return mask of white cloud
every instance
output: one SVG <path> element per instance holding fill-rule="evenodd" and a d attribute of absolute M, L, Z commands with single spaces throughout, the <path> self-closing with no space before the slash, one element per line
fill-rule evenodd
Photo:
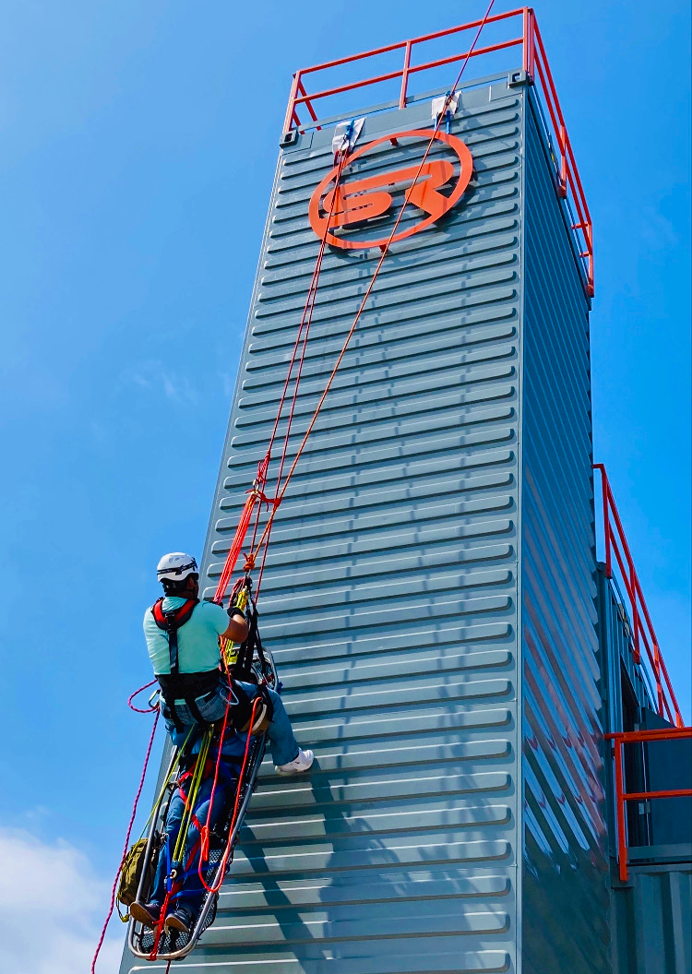
<path fill-rule="evenodd" d="M 110 900 L 110 883 L 96 876 L 86 856 L 73 846 L 59 839 L 52 843 L 45 843 L 25 830 L 0 828 L 0 970 L 5 974 L 80 974 L 88 972 Z M 125 928 L 116 917 L 117 928 L 113 927 L 102 949 L 96 974 L 116 974 L 119 967 Z"/>
<path fill-rule="evenodd" d="M 126 391 L 133 385 L 140 389 L 157 398 L 164 398 L 175 404 L 197 406 L 199 399 L 198 393 L 185 374 L 181 374 L 168 370 L 160 360 L 147 360 L 139 363 L 135 369 L 128 369 L 120 376 L 120 384 Z"/>
<path fill-rule="evenodd" d="M 642 236 L 649 248 L 658 251 L 669 251 L 678 246 L 679 239 L 672 221 L 665 217 L 661 212 L 650 206 L 644 206 L 641 217 Z"/>

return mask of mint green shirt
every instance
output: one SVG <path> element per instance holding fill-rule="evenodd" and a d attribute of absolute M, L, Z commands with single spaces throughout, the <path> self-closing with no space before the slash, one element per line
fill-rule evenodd
<path fill-rule="evenodd" d="M 202 601 L 194 609 L 190 618 L 178 631 L 179 673 L 194 673 L 210 671 L 218 667 L 220 660 L 220 649 L 217 637 L 229 627 L 229 618 L 226 610 L 215 604 Z M 170 674 L 170 658 L 168 638 L 167 634 L 157 626 L 150 608 L 145 613 L 143 626 L 149 655 L 155 674 Z M 162 607 L 164 611 L 180 608 L 186 600 L 180 597 L 165 597 Z"/>

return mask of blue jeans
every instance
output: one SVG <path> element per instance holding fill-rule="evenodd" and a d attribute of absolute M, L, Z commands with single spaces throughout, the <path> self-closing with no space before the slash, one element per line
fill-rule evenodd
<path fill-rule="evenodd" d="M 166 894 L 166 879 L 182 822 L 185 806 L 181 793 L 177 789 L 170 803 L 164 829 L 166 842 L 159 852 L 153 888 L 149 901 L 150 905 L 162 906 Z M 200 881 L 198 873 L 199 848 L 195 849 L 195 856 L 189 857 L 200 836 L 195 820 L 191 820 L 187 833 L 182 866 L 185 870 L 182 888 L 170 902 L 169 910 L 175 909 L 178 905 L 186 907 L 194 914 L 199 910 L 206 892 Z M 222 817 L 235 794 L 235 789 L 225 777 L 218 779 L 209 826 L 213 830 Z M 201 825 L 206 825 L 213 779 L 213 775 L 201 782 L 194 811 L 194 818 Z M 207 885 L 213 885 L 215 866 L 204 875 Z"/>
<path fill-rule="evenodd" d="M 298 756 L 299 748 L 288 716 L 280 696 L 275 690 L 267 689 L 273 705 L 273 718 L 267 731 L 269 748 L 274 764 L 280 766 L 291 762 Z M 228 686 L 224 679 L 220 679 L 218 688 L 200 697 L 196 698 L 195 702 L 203 719 L 210 723 L 223 720 L 228 699 Z M 175 705 L 179 721 L 185 727 L 183 732 L 177 732 L 169 710 L 165 704 L 162 713 L 174 744 L 179 745 L 184 741 L 190 727 L 197 725 L 188 707 L 184 702 Z M 239 732 L 235 737 L 235 745 L 225 745 L 223 751 L 224 755 L 242 757 L 247 735 Z M 256 685 L 238 681 L 251 700 L 256 697 L 259 691 Z"/>

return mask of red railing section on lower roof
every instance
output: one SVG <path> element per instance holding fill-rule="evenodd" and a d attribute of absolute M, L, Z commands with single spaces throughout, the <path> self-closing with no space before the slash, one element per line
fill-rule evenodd
<path fill-rule="evenodd" d="M 643 801 L 679 797 L 692 797 L 692 789 L 678 789 L 636 792 L 625 792 L 624 755 L 624 746 L 633 743 L 651 743 L 664 740 L 674 740 L 692 738 L 692 727 L 680 727 L 638 731 L 610 733 L 603 736 L 608 740 L 612 740 L 614 745 L 615 782 L 616 792 L 616 818 L 619 877 L 622 882 L 627 882 L 629 877 L 628 860 L 628 847 L 626 826 L 625 803 L 629 801 Z"/>
<path fill-rule="evenodd" d="M 294 74 L 284 128 L 285 132 L 312 126 L 319 118 L 314 106 L 320 100 L 358 89 L 400 79 L 398 104 L 400 109 L 406 108 L 411 76 L 470 58 L 476 58 L 513 47 L 522 47 L 522 66 L 528 81 L 537 85 L 547 109 L 551 129 L 549 133 L 557 156 L 557 191 L 560 196 L 571 202 L 575 216 L 572 228 L 576 234 L 585 268 L 587 293 L 592 297 L 594 289 L 593 234 L 591 217 L 540 31 L 532 8 L 526 7 L 487 17 L 484 25 L 503 23 L 511 27 L 516 24 L 520 32 L 515 36 L 453 55 L 417 64 L 413 62 L 413 53 L 418 45 L 479 28 L 484 22 L 479 20 L 299 70 Z M 308 93 L 305 86 L 307 76 L 397 51 L 402 51 L 403 62 L 399 69 Z M 304 107 L 311 120 L 306 123 L 302 122 L 299 113 Z"/>
<path fill-rule="evenodd" d="M 605 548 L 606 577 L 612 578 L 615 564 L 619 569 L 619 573 L 629 606 L 629 613 L 632 630 L 632 649 L 634 662 L 641 667 L 643 646 L 657 697 L 656 703 L 659 716 L 668 720 L 677 727 L 683 727 L 684 723 L 671 681 L 667 670 L 641 586 L 604 464 L 595 464 L 593 468 L 601 474 L 603 532 Z"/>

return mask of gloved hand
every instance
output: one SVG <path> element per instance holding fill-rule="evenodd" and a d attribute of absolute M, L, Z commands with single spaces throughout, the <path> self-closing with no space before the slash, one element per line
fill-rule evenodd
<path fill-rule="evenodd" d="M 234 603 L 227 610 L 228 615 L 231 620 L 235 616 L 240 616 L 243 620 L 247 622 L 247 616 L 246 612 Z"/>

